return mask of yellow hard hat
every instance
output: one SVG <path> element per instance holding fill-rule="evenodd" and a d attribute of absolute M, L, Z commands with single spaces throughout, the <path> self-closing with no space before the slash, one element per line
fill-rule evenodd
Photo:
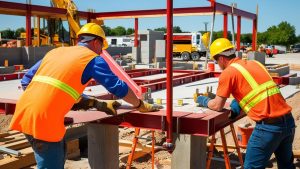
<path fill-rule="evenodd" d="M 103 40 L 103 45 L 102 49 L 104 49 L 108 48 L 108 44 L 106 38 L 105 33 L 101 27 L 101 26 L 98 25 L 94 23 L 88 23 L 86 24 L 81 28 L 77 34 L 77 37 L 83 34 L 88 34 L 97 36 L 102 38 Z"/>
<path fill-rule="evenodd" d="M 215 60 L 214 56 L 216 56 L 216 55 L 221 53 L 229 49 L 234 48 L 234 46 L 228 39 L 224 38 L 219 38 L 217 39 L 211 44 L 210 49 L 210 58 L 211 60 Z"/>
<path fill-rule="evenodd" d="M 205 32 L 201 38 L 202 42 L 206 48 L 208 48 L 210 37 L 210 32 L 206 32 L 206 34 Z"/>

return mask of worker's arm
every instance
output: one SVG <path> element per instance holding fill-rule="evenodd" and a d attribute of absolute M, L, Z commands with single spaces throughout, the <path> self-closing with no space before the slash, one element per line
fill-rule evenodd
<path fill-rule="evenodd" d="M 209 108 L 216 111 L 221 111 L 223 108 L 227 99 L 227 98 L 222 97 L 218 96 L 217 95 L 214 99 L 210 100 L 209 100 L 208 104 L 208 108 Z"/>
<path fill-rule="evenodd" d="M 94 79 L 100 84 L 106 88 L 109 92 L 120 98 L 122 98 L 126 96 L 128 92 L 128 87 L 126 83 L 121 80 L 113 73 L 109 67 L 109 66 L 102 57 L 96 57 L 89 62 L 84 71 L 82 77 L 81 81 L 83 85 L 84 84 L 87 83 L 90 79 Z"/>
<path fill-rule="evenodd" d="M 109 66 L 105 60 L 101 57 L 96 57 L 88 64 L 83 73 L 82 80 L 82 84 L 84 84 L 88 82 L 91 78 L 93 78 L 99 83 L 105 87 L 109 92 L 122 99 L 129 103 L 138 110 L 142 112 L 156 111 L 157 110 L 162 107 L 160 107 L 154 106 L 145 102 L 141 101 L 128 86 L 125 82 L 119 79 L 111 70 Z"/>
<path fill-rule="evenodd" d="M 41 64 L 42 59 L 41 61 L 40 59 L 40 61 L 38 61 L 35 65 L 31 67 L 28 71 L 23 77 L 21 81 L 21 85 L 23 90 L 25 90 L 31 81 L 33 77 L 37 71 Z"/>

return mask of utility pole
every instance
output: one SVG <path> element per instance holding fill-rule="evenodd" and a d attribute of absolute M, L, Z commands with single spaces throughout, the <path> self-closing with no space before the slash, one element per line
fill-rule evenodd
<path fill-rule="evenodd" d="M 209 22 L 203 22 L 205 25 L 205 32 L 207 32 L 207 26 Z"/>

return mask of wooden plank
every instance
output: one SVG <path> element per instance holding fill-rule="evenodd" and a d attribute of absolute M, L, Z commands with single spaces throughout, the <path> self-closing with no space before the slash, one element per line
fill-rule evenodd
<path fill-rule="evenodd" d="M 300 64 L 290 64 L 290 69 L 293 70 L 300 70 Z"/>
<path fill-rule="evenodd" d="M 67 159 L 72 159 L 79 158 L 80 156 L 79 141 L 79 139 L 73 139 L 75 140 L 68 141 L 67 144 Z"/>
<path fill-rule="evenodd" d="M 23 140 L 7 144 L 1 146 L 8 148 L 16 150 L 18 150 L 26 148 L 30 146 L 29 142 L 26 140 L 28 139 L 24 140 Z"/>
<path fill-rule="evenodd" d="M 22 133 L 21 132 L 13 130 L 3 133 L 0 133 L 0 138 L 1 138 L 14 135 L 18 134 Z"/>
<path fill-rule="evenodd" d="M 0 169 L 18 169 L 33 165 L 34 164 L 36 163 L 34 156 L 34 155 L 33 151 L 31 147 L 28 147 L 28 148 L 20 150 L 23 155 L 19 157 L 9 156 L 1 160 L 0 161 Z"/>
<path fill-rule="evenodd" d="M 293 150 L 294 156 L 294 158 L 300 158 L 300 150 Z"/>

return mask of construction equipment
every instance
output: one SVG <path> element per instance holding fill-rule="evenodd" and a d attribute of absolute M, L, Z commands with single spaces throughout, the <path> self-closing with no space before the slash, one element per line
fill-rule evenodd
<path fill-rule="evenodd" d="M 135 134 L 132 143 L 133 141 L 132 148 L 130 155 L 128 157 L 126 168 L 126 169 L 130 169 L 131 167 L 131 166 L 133 159 L 136 147 L 138 143 L 139 138 L 140 139 L 144 139 L 146 138 L 139 137 L 140 133 L 140 128 L 136 128 L 135 130 Z M 152 135 L 151 139 L 152 143 L 152 149 L 151 153 L 152 157 L 152 169 L 154 169 L 154 155 L 155 151 L 154 149 L 155 141 L 155 135 L 154 130 L 151 130 Z"/>
<path fill-rule="evenodd" d="M 191 60 L 199 60 L 201 56 L 205 56 L 207 51 L 209 33 L 205 33 L 202 37 L 202 34 L 199 32 L 194 32 L 192 33 L 174 33 L 173 36 L 173 57 L 178 57 L 186 61 Z"/>
<path fill-rule="evenodd" d="M 228 154 L 228 150 L 225 135 L 224 129 L 221 129 L 220 132 L 222 143 L 224 157 L 225 165 L 226 169 L 231 169 L 230 160 Z M 243 160 L 242 155 L 240 149 L 240 145 L 239 147 L 238 141 L 235 130 L 233 124 L 230 124 L 230 130 L 232 134 L 234 140 L 235 146 L 235 150 L 236 148 L 237 152 L 241 167 L 243 168 Z M 216 139 L 215 134 L 211 136 L 210 144 L 208 152 L 207 160 L 206 165 L 206 169 L 209 169 L 210 167 L 211 161 L 213 156 L 213 152 L 215 145 Z"/>
<path fill-rule="evenodd" d="M 193 96 L 193 98 L 195 102 L 196 104 L 197 102 L 198 95 L 199 96 L 204 96 L 208 97 L 212 99 L 215 98 L 216 95 L 213 93 L 212 92 L 212 86 L 207 86 L 206 88 L 206 92 L 202 93 L 199 93 L 199 89 L 197 88 Z"/>

